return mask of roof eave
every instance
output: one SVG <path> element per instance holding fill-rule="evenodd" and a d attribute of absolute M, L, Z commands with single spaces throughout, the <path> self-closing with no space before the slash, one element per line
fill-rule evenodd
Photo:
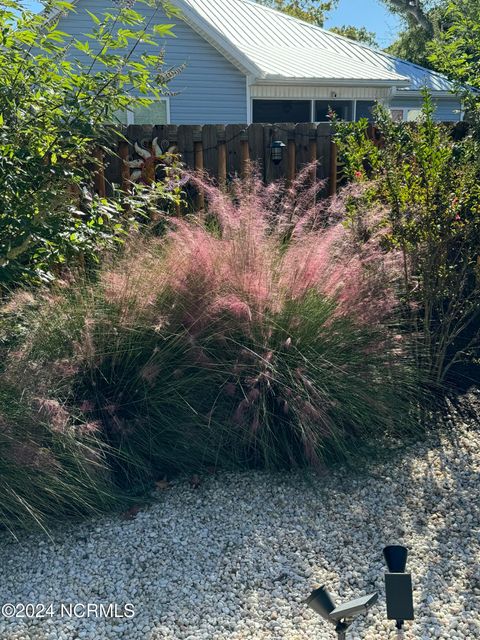
<path fill-rule="evenodd" d="M 422 95 L 424 89 L 404 87 L 398 91 L 394 90 L 394 96 L 401 96 L 408 92 L 408 95 L 418 97 Z M 435 89 L 429 86 L 428 91 L 433 94 L 437 97 L 448 97 L 452 98 L 456 95 L 451 90 L 441 89 Z"/>

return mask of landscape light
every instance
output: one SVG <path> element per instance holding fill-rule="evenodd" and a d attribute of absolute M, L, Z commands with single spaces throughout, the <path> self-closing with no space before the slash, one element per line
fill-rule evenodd
<path fill-rule="evenodd" d="M 271 154 L 271 158 L 274 164 L 277 165 L 282 161 L 283 157 L 283 151 L 286 146 L 282 141 L 277 140 L 272 142 L 270 148 Z"/>
<path fill-rule="evenodd" d="M 370 608 L 378 599 L 378 594 L 375 593 L 352 600 L 342 604 L 336 607 L 329 592 L 322 586 L 312 592 L 306 601 L 307 605 L 327 621 L 335 625 L 338 640 L 346 640 L 346 631 L 358 615 L 366 613 Z"/>
<path fill-rule="evenodd" d="M 387 608 L 387 619 L 396 621 L 397 637 L 402 638 L 403 632 L 404 620 L 414 620 L 413 597 L 411 574 L 405 573 L 408 551 L 406 547 L 399 545 L 389 545 L 384 548 L 383 553 L 387 565 L 388 571 L 385 575 L 386 596 Z"/>

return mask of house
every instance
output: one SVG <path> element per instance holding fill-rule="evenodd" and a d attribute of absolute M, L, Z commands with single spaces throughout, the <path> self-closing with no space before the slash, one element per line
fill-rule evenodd
<path fill-rule="evenodd" d="M 176 94 L 124 115 L 128 124 L 228 124 L 262 122 L 324 122 L 330 106 L 341 117 L 350 121 L 369 116 L 374 103 L 378 101 L 388 106 L 394 118 L 400 120 L 416 119 L 422 102 L 421 91 L 426 86 L 433 94 L 436 105 L 436 119 L 443 121 L 459 121 L 462 117 L 460 99 L 451 93 L 452 85 L 444 76 L 325 30 L 249 0 L 168 0 L 182 12 L 182 20 L 175 19 L 175 38 L 167 37 L 164 42 L 167 64 L 173 66 L 186 65 L 184 71 L 168 85 Z M 114 6 L 112 0 L 76 0 L 74 11 L 60 17 L 59 29 L 80 39 L 92 30 L 89 11 L 98 15 Z M 160 10 L 141 3 L 137 8 L 158 23 L 172 23 Z"/>

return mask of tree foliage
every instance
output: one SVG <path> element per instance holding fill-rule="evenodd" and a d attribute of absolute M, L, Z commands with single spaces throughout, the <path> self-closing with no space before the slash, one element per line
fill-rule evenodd
<path fill-rule="evenodd" d="M 417 64 L 443 72 L 455 76 L 458 69 L 454 69 L 442 60 L 445 53 L 449 59 L 448 48 L 453 48 L 458 52 L 463 49 L 462 43 L 457 47 L 454 41 L 458 37 L 464 41 L 464 36 L 473 41 L 475 37 L 475 27 L 480 21 L 479 17 L 480 7 L 477 0 L 459 0 L 455 2 L 448 0 L 438 0 L 434 2 L 416 2 L 416 9 L 422 19 L 418 19 L 417 13 L 402 8 L 403 0 L 398 3 L 385 0 L 390 9 L 402 16 L 404 20 L 404 27 L 398 38 L 387 50 L 391 54 L 411 61 Z M 462 62 L 460 57 L 456 62 L 454 66 L 458 67 Z M 432 55 L 432 49 L 437 52 L 442 52 L 438 55 Z M 466 32 L 473 27 L 470 33 Z M 445 48 L 448 41 L 449 47 Z"/>
<path fill-rule="evenodd" d="M 460 4 L 456 2 L 449 2 L 444 15 L 448 20 L 448 28 L 444 29 L 431 44 L 430 60 L 435 66 L 458 82 L 480 89 L 480 4 L 476 2 L 464 2 Z"/>
<path fill-rule="evenodd" d="M 323 27 L 326 13 L 331 10 L 338 4 L 338 0 L 334 0 L 319 2 L 316 0 L 256 0 L 261 4 L 265 5 L 302 20 Z"/>
<path fill-rule="evenodd" d="M 340 35 L 355 41 L 365 44 L 372 47 L 378 47 L 375 33 L 368 31 L 365 27 L 345 26 L 339 27 L 333 27 L 329 29 L 332 32 Z"/>
<path fill-rule="evenodd" d="M 92 29 L 83 42 L 59 31 L 55 11 L 67 12 L 73 9 L 71 4 L 54 0 L 48 3 L 49 11 L 38 15 L 25 9 L 19 0 L 7 0 L 0 6 L 0 285 L 7 286 L 22 280 L 49 281 L 55 268 L 81 254 L 95 257 L 99 249 L 116 241 L 125 229 L 120 207 L 113 203 L 82 195 L 82 187 L 95 168 L 94 146 L 106 142 L 108 134 L 106 123 L 115 121 L 118 112 L 139 103 L 149 103 L 147 96 L 158 97 L 165 89 L 170 73 L 164 73 L 161 52 L 156 39 L 171 34 L 172 24 L 153 25 L 139 12 L 121 5 L 99 18 L 91 14 Z M 132 53 L 141 43 L 148 44 L 152 53 L 133 57 Z M 161 7 L 156 3 L 153 15 Z"/>

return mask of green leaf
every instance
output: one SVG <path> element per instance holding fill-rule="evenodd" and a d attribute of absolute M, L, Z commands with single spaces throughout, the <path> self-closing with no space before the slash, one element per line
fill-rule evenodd
<path fill-rule="evenodd" d="M 163 37 L 163 36 L 167 36 L 176 37 L 172 30 L 176 25 L 174 24 L 156 24 L 158 25 L 154 25 L 153 30 L 156 35 Z"/>
<path fill-rule="evenodd" d="M 84 10 L 88 13 L 88 14 L 95 24 L 100 25 L 101 23 L 101 21 L 97 16 L 87 9 Z"/>

